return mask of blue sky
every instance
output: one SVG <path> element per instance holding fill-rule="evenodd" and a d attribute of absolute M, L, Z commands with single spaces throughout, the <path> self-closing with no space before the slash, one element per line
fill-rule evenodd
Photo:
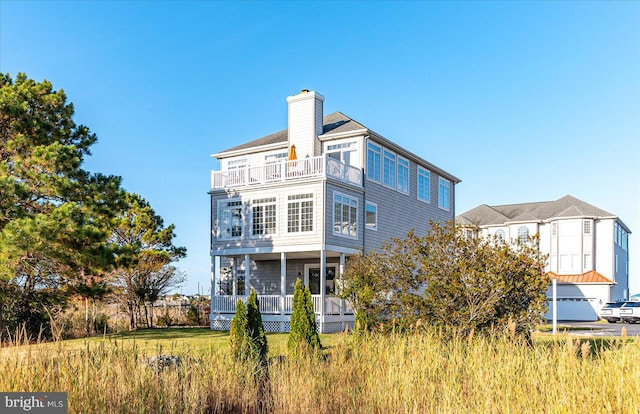
<path fill-rule="evenodd" d="M 178 264 L 189 276 L 183 293 L 208 292 L 210 267 L 208 254 L 210 170 L 218 168 L 210 154 L 286 128 L 286 97 L 307 87 L 325 95 L 325 113 L 342 112 L 464 180 L 456 188 L 456 212 L 461 213 L 480 204 L 504 204 L 550 200 L 569 194 L 618 215 L 631 229 L 631 293 L 640 293 L 640 2 L 192 2 L 0 1 L 0 71 L 14 76 L 21 71 L 36 80 L 49 79 L 56 89 L 63 88 L 76 109 L 75 121 L 90 127 L 99 140 L 84 168 L 123 177 L 125 189 L 143 195 L 166 222 L 176 224 L 177 244 L 187 246 L 189 256 Z"/>

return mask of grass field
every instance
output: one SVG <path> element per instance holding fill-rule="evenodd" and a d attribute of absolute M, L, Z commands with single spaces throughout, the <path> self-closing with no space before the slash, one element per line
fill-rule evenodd
<path fill-rule="evenodd" d="M 294 413 L 307 412 L 330 413 L 392 412 L 433 413 L 632 413 L 640 411 L 640 342 L 634 338 L 619 338 L 579 340 L 566 335 L 552 337 L 542 334 L 529 346 L 502 339 L 451 339 L 434 332 L 404 335 L 376 336 L 360 339 L 345 334 L 323 335 L 324 357 L 292 361 L 284 357 L 287 334 L 268 334 L 271 360 L 268 380 L 256 381 L 252 367 L 236 364 L 228 355 L 228 333 L 199 329 L 156 329 L 65 342 L 4 348 L 0 350 L 0 391 L 67 391 L 69 396 L 69 413 L 192 413 L 261 412 Z M 182 364 L 159 373 L 146 364 L 146 358 L 158 354 L 181 355 Z"/>

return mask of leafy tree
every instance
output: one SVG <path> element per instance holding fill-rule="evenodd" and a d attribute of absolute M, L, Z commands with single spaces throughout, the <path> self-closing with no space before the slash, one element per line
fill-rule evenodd
<path fill-rule="evenodd" d="M 118 209 L 120 194 L 120 178 L 89 173 L 81 168 L 85 156 L 90 154 L 89 148 L 96 142 L 96 137 L 88 128 L 73 122 L 74 107 L 66 101 L 64 90 L 54 91 L 49 81 L 36 82 L 19 73 L 14 82 L 9 75 L 0 74 L 0 279 L 4 280 L 1 286 L 14 302 L 13 315 L 3 312 L 0 316 L 0 331 L 4 332 L 13 323 L 26 323 L 33 333 L 49 331 L 46 320 L 62 306 L 68 294 L 66 287 L 84 283 L 84 278 L 102 273 L 110 263 L 111 255 L 104 243 L 108 236 L 109 221 Z"/>
<path fill-rule="evenodd" d="M 298 357 L 307 350 L 315 353 L 321 349 L 321 344 L 317 329 L 311 296 L 308 286 L 303 289 L 301 280 L 297 279 L 294 288 L 293 308 L 290 323 L 290 331 L 287 346 L 289 355 L 293 357 Z"/>
<path fill-rule="evenodd" d="M 147 201 L 137 194 L 128 193 L 123 197 L 128 207 L 122 211 L 114 220 L 112 233 L 110 240 L 110 247 L 115 253 L 115 268 L 111 274 L 120 299 L 129 312 L 130 330 L 137 330 L 138 312 L 141 306 L 145 309 L 145 321 L 149 321 L 146 303 L 156 301 L 158 297 L 169 289 L 183 282 L 184 276 L 174 267 L 169 264 L 186 256 L 186 248 L 173 246 L 174 230 L 173 224 L 165 227 L 162 218 L 156 214 Z"/>
<path fill-rule="evenodd" d="M 418 237 L 411 231 L 404 240 L 397 239 L 384 246 L 380 252 L 371 252 L 365 256 L 357 256 L 351 260 L 344 274 L 342 296 L 350 301 L 356 312 L 358 320 L 369 326 L 391 322 L 407 327 L 420 319 L 432 325 L 445 327 L 463 335 L 473 332 L 492 332 L 498 330 L 506 330 L 508 326 L 515 324 L 517 332 L 527 337 L 535 324 L 539 322 L 546 305 L 545 291 L 550 283 L 544 274 L 544 259 L 538 252 L 536 239 L 513 245 L 501 243 L 499 239 L 466 237 L 451 224 L 442 226 L 438 223 L 431 223 L 431 231 L 424 237 Z"/>

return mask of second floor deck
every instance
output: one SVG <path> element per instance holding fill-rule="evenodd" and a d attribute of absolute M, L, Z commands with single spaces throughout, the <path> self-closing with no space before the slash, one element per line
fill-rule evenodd
<path fill-rule="evenodd" d="M 218 190 L 246 186 L 259 185 L 268 183 L 287 182 L 309 178 L 319 177 L 332 178 L 355 186 L 362 187 L 362 169 L 344 163 L 326 155 L 296 160 L 287 160 L 257 165 L 252 165 L 228 170 L 211 172 L 211 190 Z"/>

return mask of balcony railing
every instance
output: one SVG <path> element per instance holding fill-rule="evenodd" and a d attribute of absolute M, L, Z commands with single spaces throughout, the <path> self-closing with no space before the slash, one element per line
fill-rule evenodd
<path fill-rule="evenodd" d="M 362 172 L 360 168 L 347 165 L 335 159 L 325 155 L 297 160 L 284 160 L 273 163 L 245 167 L 229 170 L 211 172 L 211 189 L 220 189 L 294 180 L 312 177 L 330 177 L 353 185 L 362 186 Z"/>
<path fill-rule="evenodd" d="M 262 314 L 292 314 L 293 295 L 282 296 L 278 295 L 258 295 L 259 308 Z M 238 295 L 220 295 L 213 297 L 213 312 L 218 313 L 235 313 L 237 300 L 242 300 L 245 304 L 248 296 Z M 327 296 L 325 299 L 325 314 L 333 314 L 354 313 L 348 302 L 337 297 Z M 312 295 L 312 300 L 315 314 L 320 314 L 321 295 Z"/>

